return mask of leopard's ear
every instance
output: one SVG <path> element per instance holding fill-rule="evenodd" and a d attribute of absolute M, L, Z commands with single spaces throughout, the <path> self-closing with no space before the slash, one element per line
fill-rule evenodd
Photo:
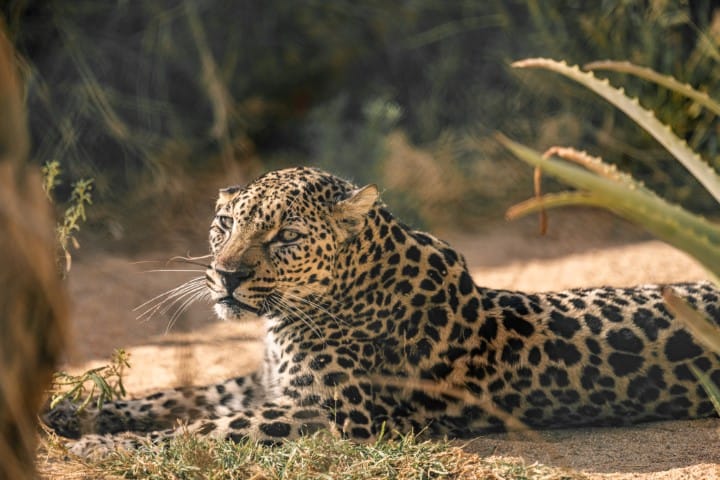
<path fill-rule="evenodd" d="M 379 195 L 377 185 L 371 184 L 353 191 L 349 197 L 337 203 L 334 207 L 332 212 L 332 216 L 348 238 L 357 234 L 363 227 L 365 223 L 365 217 L 378 199 Z"/>
<path fill-rule="evenodd" d="M 223 202 L 229 201 L 231 199 L 243 188 L 238 185 L 228 187 L 219 189 L 218 197 L 218 201 Z"/>
<path fill-rule="evenodd" d="M 238 185 L 225 188 L 221 188 L 218 193 L 218 197 L 215 208 L 216 212 L 221 207 L 234 198 L 238 192 L 243 188 Z"/>

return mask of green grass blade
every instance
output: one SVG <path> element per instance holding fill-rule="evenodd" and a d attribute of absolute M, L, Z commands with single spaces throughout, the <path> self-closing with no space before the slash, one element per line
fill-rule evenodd
<path fill-rule="evenodd" d="M 668 126 L 659 121 L 652 112 L 643 108 L 636 99 L 632 99 L 625 95 L 624 91 L 611 86 L 608 81 L 598 79 L 591 73 L 581 71 L 577 66 L 570 67 L 566 63 L 542 58 L 533 58 L 514 62 L 512 66 L 518 68 L 542 68 L 559 73 L 583 85 L 596 93 L 625 113 L 659 142 L 702 184 L 715 199 L 720 203 L 720 178 L 710 166 L 682 140 L 677 137 Z"/>
<path fill-rule="evenodd" d="M 710 377 L 694 365 L 690 363 L 689 368 L 697 378 L 706 392 L 714 407 L 716 412 L 720 415 L 720 390 Z"/>
<path fill-rule="evenodd" d="M 691 306 L 674 292 L 672 288 L 668 287 L 663 289 L 663 297 L 669 309 L 677 319 L 683 322 L 686 328 L 690 331 L 693 336 L 707 348 L 720 354 L 720 328 Z"/>
<path fill-rule="evenodd" d="M 689 98 L 716 114 L 720 116 L 720 104 L 709 97 L 707 93 L 696 90 L 688 84 L 677 81 L 674 77 L 661 74 L 649 68 L 636 65 L 626 61 L 611 61 L 597 61 L 584 65 L 584 70 L 606 70 L 630 74 L 655 83 Z"/>
<path fill-rule="evenodd" d="M 554 158 L 545 158 L 538 152 L 511 141 L 499 133 L 497 139 L 516 156 L 529 164 L 540 167 L 544 171 L 579 189 L 588 191 L 602 199 L 605 207 L 621 216 L 642 226 L 655 235 L 691 255 L 716 275 L 720 274 L 720 227 L 675 205 L 671 204 L 644 188 L 638 188 L 597 175 L 573 164 Z"/>

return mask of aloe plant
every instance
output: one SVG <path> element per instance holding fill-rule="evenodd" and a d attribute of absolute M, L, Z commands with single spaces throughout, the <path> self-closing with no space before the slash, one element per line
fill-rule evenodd
<path fill-rule="evenodd" d="M 642 107 L 637 99 L 629 98 L 623 90 L 611 86 L 607 80 L 596 78 L 592 73 L 583 71 L 577 66 L 569 66 L 564 62 L 541 58 L 534 58 L 515 62 L 511 65 L 516 68 L 541 68 L 557 72 L 581 84 L 604 98 L 625 113 L 650 134 L 674 156 L 707 190 L 716 200 L 720 203 L 720 178 L 710 165 L 688 146 L 686 142 L 675 135 L 669 127 L 658 120 L 653 112 Z"/>
<path fill-rule="evenodd" d="M 572 149 L 555 147 L 543 154 L 514 142 L 500 133 L 496 138 L 518 158 L 550 174 L 575 187 L 578 191 L 542 195 L 536 180 L 536 197 L 508 209 L 508 218 L 515 218 L 529 213 L 566 205 L 589 205 L 606 208 L 646 229 L 658 237 L 689 254 L 706 267 L 717 284 L 720 277 L 720 226 L 665 200 L 630 176 L 620 172 L 602 160 Z M 555 72 L 577 82 L 596 93 L 629 116 L 669 151 L 720 204 L 720 175 L 666 125 L 658 120 L 653 112 L 642 107 L 637 99 L 629 98 L 622 89 L 613 87 L 607 80 L 602 80 L 576 66 L 544 58 L 532 58 L 512 63 L 515 68 L 541 68 Z M 720 114 L 720 105 L 706 94 L 652 70 L 625 62 L 595 62 L 585 66 L 591 70 L 604 69 L 628 73 L 653 82 L 686 96 L 716 114 Z M 663 292 L 664 299 L 671 312 L 684 323 L 698 341 L 720 354 L 720 328 L 691 307 L 667 287 Z M 693 370 L 720 414 L 720 389 L 700 370 Z"/>

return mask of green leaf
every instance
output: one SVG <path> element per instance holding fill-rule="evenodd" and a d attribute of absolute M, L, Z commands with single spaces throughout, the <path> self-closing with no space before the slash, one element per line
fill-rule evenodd
<path fill-rule="evenodd" d="M 591 73 L 581 71 L 577 66 L 570 67 L 564 62 L 541 58 L 533 58 L 515 62 L 511 65 L 516 68 L 542 68 L 559 73 L 583 85 L 604 98 L 627 115 L 650 134 L 670 152 L 708 191 L 716 200 L 720 203 L 720 178 L 710 166 L 682 140 L 677 137 L 668 126 L 660 122 L 651 111 L 644 109 L 637 100 L 626 96 L 623 90 L 611 86 L 608 81 L 598 79 Z"/>

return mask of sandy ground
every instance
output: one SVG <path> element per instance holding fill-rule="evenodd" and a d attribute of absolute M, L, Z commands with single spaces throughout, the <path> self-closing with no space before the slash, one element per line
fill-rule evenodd
<path fill-rule="evenodd" d="M 134 308 L 155 296 L 203 272 L 149 272 L 154 269 L 189 268 L 182 265 L 166 266 L 166 260 L 175 254 L 203 252 L 204 246 L 193 245 L 181 252 L 145 253 L 129 258 L 98 252 L 82 252 L 76 256 L 70 279 L 71 294 L 74 302 L 74 349 L 68 360 L 69 370 L 82 370 L 105 362 L 114 348 L 124 346 L 131 354 L 132 367 L 125 382 L 132 396 L 168 386 L 210 383 L 230 376 L 247 373 L 258 365 L 260 359 L 262 327 L 259 321 L 232 324 L 215 321 L 209 307 L 203 304 L 192 306 L 167 333 L 168 315 L 156 315 L 148 320 L 137 320 Z M 562 212 L 551 215 L 550 235 L 540 238 L 536 233 L 536 222 L 531 220 L 499 225 L 488 233 L 473 235 L 448 233 L 439 235 L 465 254 L 476 281 L 485 286 L 536 291 L 607 284 L 617 286 L 703 279 L 707 277 L 703 269 L 687 256 L 660 242 L 652 240 L 636 229 L 605 214 L 592 212 Z M 583 429 L 486 436 L 463 444 L 467 450 L 480 454 L 522 458 L 528 464 L 538 462 L 553 466 L 571 468 L 592 478 L 633 479 L 720 479 L 720 419 L 647 424 L 631 428 Z"/>

